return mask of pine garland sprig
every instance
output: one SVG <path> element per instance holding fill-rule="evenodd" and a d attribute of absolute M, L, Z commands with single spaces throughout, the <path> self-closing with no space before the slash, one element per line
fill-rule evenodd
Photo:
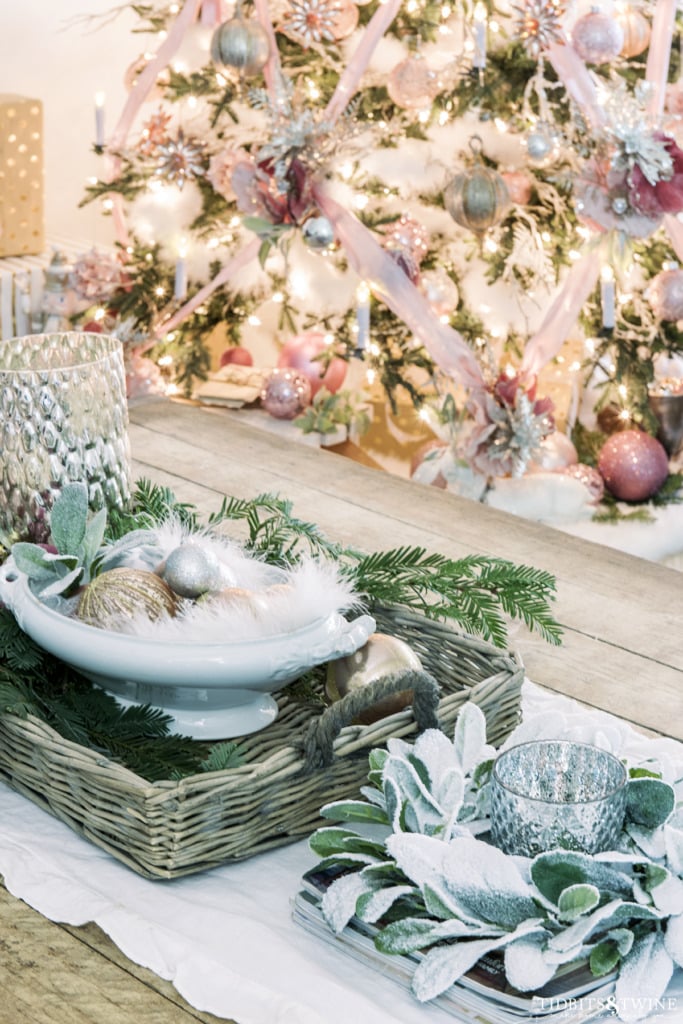
<path fill-rule="evenodd" d="M 561 640 L 561 628 L 550 612 L 549 603 L 554 597 L 556 582 L 552 574 L 524 565 L 517 565 L 505 560 L 483 556 L 469 556 L 454 560 L 419 547 L 403 547 L 360 557 L 347 571 L 355 587 L 371 603 L 399 604 L 418 609 L 431 618 L 448 618 L 456 621 L 463 629 L 480 635 L 498 645 L 505 644 L 507 632 L 504 615 L 520 619 L 531 629 L 538 631 L 549 643 L 558 644 Z"/>

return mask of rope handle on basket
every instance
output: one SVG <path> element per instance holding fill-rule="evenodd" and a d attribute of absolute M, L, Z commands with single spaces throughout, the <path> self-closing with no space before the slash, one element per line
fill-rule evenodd
<path fill-rule="evenodd" d="M 308 724 L 303 736 L 304 767 L 306 771 L 313 771 L 330 765 L 334 759 L 333 744 L 341 729 L 350 724 L 357 715 L 380 700 L 394 693 L 413 689 L 412 712 L 420 732 L 430 728 L 438 728 L 439 685 L 432 675 L 424 671 L 411 670 L 382 677 L 363 687 L 351 691 L 338 701 L 326 708 L 322 715 Z"/>

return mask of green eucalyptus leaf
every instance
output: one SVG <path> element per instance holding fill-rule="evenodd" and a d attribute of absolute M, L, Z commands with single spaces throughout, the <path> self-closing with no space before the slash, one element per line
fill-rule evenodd
<path fill-rule="evenodd" d="M 675 792 L 669 784 L 654 778 L 643 777 L 629 780 L 627 784 L 627 797 L 626 814 L 627 818 L 647 828 L 655 828 L 665 822 L 672 813 L 675 807 Z"/>
<path fill-rule="evenodd" d="M 55 502 L 50 514 L 50 525 L 52 541 L 61 554 L 76 554 L 85 536 L 88 516 L 88 492 L 84 483 L 72 483 L 66 485 Z"/>

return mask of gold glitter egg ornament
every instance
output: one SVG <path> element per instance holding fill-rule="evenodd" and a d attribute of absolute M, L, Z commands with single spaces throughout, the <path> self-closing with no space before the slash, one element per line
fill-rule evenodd
<path fill-rule="evenodd" d="M 332 702 L 339 700 L 348 693 L 362 689 L 382 678 L 403 672 L 422 671 L 422 664 L 417 654 L 403 641 L 387 634 L 373 633 L 365 645 L 353 654 L 330 662 L 325 689 L 328 697 Z M 366 725 L 400 711 L 412 703 L 414 693 L 411 689 L 397 692 L 377 701 L 356 717 L 355 722 Z"/>
<path fill-rule="evenodd" d="M 476 160 L 470 168 L 459 173 L 449 182 L 444 191 L 444 201 L 446 209 L 455 222 L 481 236 L 490 228 L 502 220 L 510 206 L 510 196 L 505 182 L 501 175 L 484 165 L 481 159 L 482 140 L 475 136 L 469 143 Z"/>
<path fill-rule="evenodd" d="M 240 14 L 217 27 L 212 37 L 210 51 L 213 62 L 220 67 L 229 67 L 235 69 L 244 77 L 252 77 L 260 73 L 267 63 L 270 53 L 270 43 L 267 33 L 258 22 L 245 20 Z"/>
<path fill-rule="evenodd" d="M 170 587 L 152 571 L 121 567 L 103 572 L 86 585 L 80 596 L 76 614 L 79 619 L 98 628 L 115 630 L 122 621 L 144 613 L 152 622 L 165 615 L 174 616 L 177 609 L 177 599 Z"/>

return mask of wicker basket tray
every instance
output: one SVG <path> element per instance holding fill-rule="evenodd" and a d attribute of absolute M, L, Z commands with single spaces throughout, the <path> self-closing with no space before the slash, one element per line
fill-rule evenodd
<path fill-rule="evenodd" d="M 355 712 L 350 704 L 345 715 L 339 703 L 327 709 L 298 702 L 285 694 L 279 697 L 280 713 L 276 722 L 261 732 L 238 741 L 245 760 L 238 768 L 192 776 L 179 781 L 149 782 L 99 754 L 64 739 L 37 719 L 0 715 L 0 776 L 12 787 L 143 876 L 162 880 L 198 872 L 231 860 L 241 859 L 308 836 L 322 823 L 318 810 L 328 801 L 356 795 L 367 776 L 367 757 L 371 748 L 383 745 L 389 738 L 414 736 L 419 730 L 411 707 L 366 726 L 342 724 Z M 439 684 L 436 709 L 440 726 L 450 734 L 460 706 L 471 699 L 486 713 L 488 742 L 500 743 L 518 722 L 523 669 L 516 656 L 404 609 L 374 611 L 378 630 L 405 639 L 419 655 L 425 669 Z M 397 677 L 397 688 L 406 688 L 405 677 Z"/>

